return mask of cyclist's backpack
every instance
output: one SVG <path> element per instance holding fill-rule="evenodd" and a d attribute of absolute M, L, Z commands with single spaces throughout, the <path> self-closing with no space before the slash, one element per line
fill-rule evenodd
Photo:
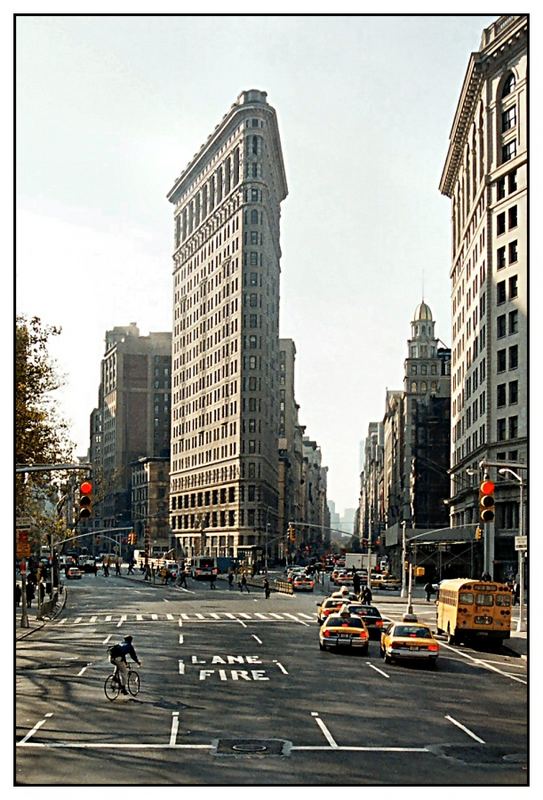
<path fill-rule="evenodd" d="M 118 657 L 122 655 L 122 648 L 120 644 L 116 644 L 109 648 L 108 649 L 108 653 L 111 659 L 112 658 Z"/>

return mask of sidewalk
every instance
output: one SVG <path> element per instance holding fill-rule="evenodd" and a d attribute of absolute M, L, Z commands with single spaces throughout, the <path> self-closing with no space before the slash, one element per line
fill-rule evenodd
<path fill-rule="evenodd" d="M 39 610 L 37 604 L 27 608 L 28 627 L 21 627 L 22 607 L 20 606 L 15 608 L 15 637 L 16 641 L 23 639 L 30 635 L 37 630 L 41 629 L 50 619 L 54 619 L 63 609 L 66 603 L 67 595 L 67 591 L 65 587 L 62 593 L 59 597 L 59 600 L 51 616 L 45 616 L 41 619 L 37 618 Z"/>

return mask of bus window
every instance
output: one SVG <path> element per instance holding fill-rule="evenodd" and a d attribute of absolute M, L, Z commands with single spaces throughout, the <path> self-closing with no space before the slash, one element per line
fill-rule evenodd
<path fill-rule="evenodd" d="M 495 601 L 497 606 L 504 606 L 509 607 L 511 604 L 511 596 L 507 594 L 503 595 L 498 593 L 495 597 Z"/>
<path fill-rule="evenodd" d="M 469 604 L 473 604 L 474 600 L 474 594 L 471 592 L 461 592 L 459 595 L 459 603 Z"/>
<path fill-rule="evenodd" d="M 491 606 L 493 605 L 493 595 L 485 593 L 477 593 L 476 596 L 476 605 Z"/>

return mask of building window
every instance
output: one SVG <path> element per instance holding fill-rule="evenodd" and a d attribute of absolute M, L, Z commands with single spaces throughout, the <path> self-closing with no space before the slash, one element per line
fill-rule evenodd
<path fill-rule="evenodd" d="M 506 265 L 506 249 L 504 245 L 497 250 L 497 269 L 503 269 Z"/>
<path fill-rule="evenodd" d="M 411 367 L 411 373 L 412 375 L 416 375 L 417 373 L 417 365 L 412 364 Z"/>
<path fill-rule="evenodd" d="M 497 351 L 497 372 L 504 372 L 506 369 L 506 349 L 502 349 Z"/>
<path fill-rule="evenodd" d="M 518 310 L 514 310 L 509 313 L 509 333 L 510 335 L 514 334 L 518 332 Z"/>
<path fill-rule="evenodd" d="M 506 334 L 506 315 L 504 314 L 497 317 L 497 338 L 503 338 Z"/>
<path fill-rule="evenodd" d="M 497 283 L 497 304 L 503 304 L 506 300 L 506 281 L 502 281 Z"/>
<path fill-rule="evenodd" d="M 505 441 L 506 437 L 506 418 L 502 418 L 497 420 L 497 442 Z"/>
<path fill-rule="evenodd" d="M 504 98 L 509 95 L 515 90 L 516 86 L 516 79 L 514 74 L 510 73 L 505 82 L 503 86 L 502 93 L 501 97 Z"/>
<path fill-rule="evenodd" d="M 503 234 L 506 230 L 506 213 L 502 211 L 497 217 L 497 235 Z"/>
<path fill-rule="evenodd" d="M 514 439 L 518 437 L 518 416 L 513 416 L 509 418 L 509 439 Z"/>
<path fill-rule="evenodd" d="M 509 299 L 512 299 L 518 296 L 518 277 L 519 276 L 515 275 L 509 278 Z"/>
<path fill-rule="evenodd" d="M 512 159 L 516 156 L 516 138 L 507 143 L 502 146 L 502 164 Z"/>
<path fill-rule="evenodd" d="M 513 381 L 509 383 L 509 405 L 518 404 L 518 381 Z"/>
<path fill-rule="evenodd" d="M 516 205 L 509 209 L 508 214 L 508 226 L 510 230 L 518 225 L 518 211 Z"/>
<path fill-rule="evenodd" d="M 508 190 L 510 194 L 517 190 L 517 183 L 516 170 L 514 170 L 508 174 Z"/>
<path fill-rule="evenodd" d="M 518 369 L 518 346 L 514 345 L 509 348 L 509 370 Z"/>
<path fill-rule="evenodd" d="M 498 408 L 506 406 L 506 384 L 504 383 L 497 385 L 497 406 Z"/>
<path fill-rule="evenodd" d="M 508 252 L 509 260 L 509 264 L 517 262 L 518 258 L 518 244 L 517 239 L 509 243 L 509 254 Z"/>
<path fill-rule="evenodd" d="M 514 105 L 502 112 L 502 132 L 505 132 L 516 126 L 516 105 Z"/>

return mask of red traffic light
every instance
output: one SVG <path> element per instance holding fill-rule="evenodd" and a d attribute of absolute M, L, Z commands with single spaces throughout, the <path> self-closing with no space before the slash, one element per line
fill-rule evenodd
<path fill-rule="evenodd" d="M 482 495 L 490 495 L 494 493 L 495 488 L 495 484 L 490 480 L 486 480 L 481 483 L 480 487 L 480 491 Z"/>
<path fill-rule="evenodd" d="M 81 483 L 80 488 L 80 493 L 84 495 L 87 495 L 91 493 L 93 488 L 91 482 L 87 481 L 85 481 Z"/>

